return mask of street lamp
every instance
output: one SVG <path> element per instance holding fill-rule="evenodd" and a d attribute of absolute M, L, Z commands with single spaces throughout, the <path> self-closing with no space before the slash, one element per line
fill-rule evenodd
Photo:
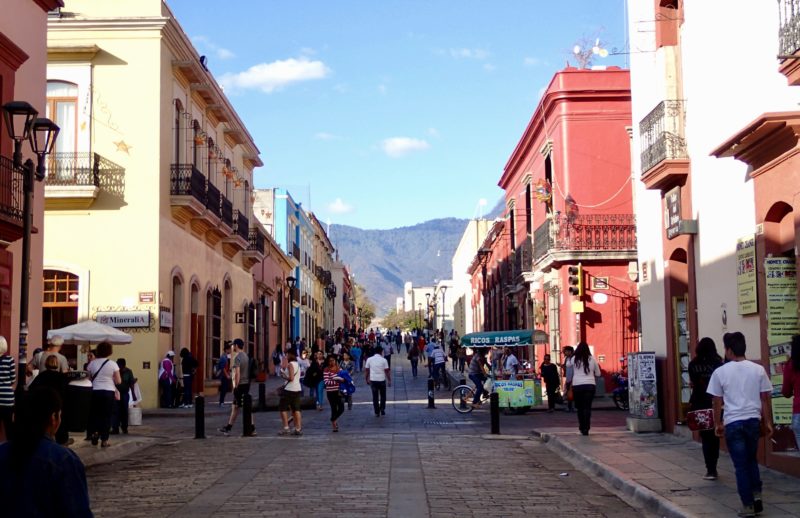
<path fill-rule="evenodd" d="M 447 330 L 445 329 L 446 325 L 446 314 L 445 295 L 447 290 L 447 286 L 446 285 L 442 285 L 440 289 L 442 293 L 442 307 L 443 305 L 442 314 L 442 326 L 441 326 L 443 333 Z"/>
<path fill-rule="evenodd" d="M 297 280 L 294 276 L 290 276 L 286 278 L 286 282 L 289 289 L 289 297 L 290 301 L 289 308 L 289 321 L 290 325 L 289 336 L 293 347 L 294 345 L 294 338 L 293 334 L 294 328 L 294 291 L 296 284 Z"/>
<path fill-rule="evenodd" d="M 422 312 L 421 310 L 422 306 L 421 302 L 417 304 L 418 308 L 418 315 L 419 317 L 417 321 L 418 324 L 417 327 L 420 332 L 422 329 Z"/>
<path fill-rule="evenodd" d="M 3 105 L 3 116 L 8 133 L 14 142 L 13 167 L 21 171 L 23 178 L 23 228 L 20 283 L 20 298 L 19 361 L 16 391 L 17 395 L 16 402 L 20 402 L 24 393 L 27 359 L 28 313 L 30 281 L 30 249 L 33 209 L 34 180 L 43 181 L 45 174 L 45 156 L 51 153 L 60 128 L 48 118 L 37 118 L 38 112 L 29 103 L 22 101 L 12 101 Z M 36 165 L 29 159 L 22 163 L 22 144 L 25 139 L 29 141 L 31 148 L 37 157 Z"/>
<path fill-rule="evenodd" d="M 332 315 L 331 316 L 332 321 L 331 322 L 331 329 L 335 331 L 335 299 L 337 294 L 336 285 L 332 282 L 326 286 L 326 294 L 331 302 Z"/>

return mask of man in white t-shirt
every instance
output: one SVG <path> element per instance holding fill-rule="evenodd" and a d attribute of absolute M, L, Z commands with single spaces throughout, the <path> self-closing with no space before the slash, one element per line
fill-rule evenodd
<path fill-rule="evenodd" d="M 735 468 L 737 488 L 743 507 L 738 516 L 752 517 L 763 511 L 762 488 L 757 457 L 758 446 L 762 432 L 769 438 L 772 434 L 771 397 L 772 385 L 763 366 L 745 359 L 746 345 L 744 335 L 738 331 L 723 335 L 726 363 L 714 371 L 708 385 L 707 392 L 713 396 L 713 409 L 716 426 L 715 431 L 717 436 L 725 436 L 728 449 Z M 724 423 L 721 418 L 722 403 L 724 402 Z"/>
<path fill-rule="evenodd" d="M 388 363 L 382 354 L 382 347 L 377 345 L 374 349 L 374 354 L 365 362 L 365 369 L 366 383 L 371 387 L 373 399 L 373 406 L 376 417 L 378 416 L 385 415 L 386 397 L 386 387 L 391 385 L 391 372 Z"/>
<path fill-rule="evenodd" d="M 509 379 L 515 380 L 519 369 L 519 361 L 509 347 L 505 347 L 504 350 L 505 363 L 503 367 L 504 371 L 509 374 Z"/>

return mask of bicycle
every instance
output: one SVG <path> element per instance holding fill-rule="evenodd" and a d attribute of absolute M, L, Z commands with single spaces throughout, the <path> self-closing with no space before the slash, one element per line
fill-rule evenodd
<path fill-rule="evenodd" d="M 458 385 L 452 392 L 452 404 L 454 409 L 458 412 L 464 414 L 470 413 L 474 408 L 472 402 L 474 399 L 475 389 L 468 385 Z M 481 394 L 480 403 L 482 404 L 488 402 L 490 398 L 490 392 L 483 390 Z"/>

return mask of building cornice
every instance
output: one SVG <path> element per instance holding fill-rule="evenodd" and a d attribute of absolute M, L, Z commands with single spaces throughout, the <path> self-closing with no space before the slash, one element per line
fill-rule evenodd
<path fill-rule="evenodd" d="M 91 62 L 100 50 L 99 46 L 93 45 L 76 46 L 68 45 L 62 46 L 48 46 L 47 51 L 47 56 L 48 62 L 63 61 L 74 61 Z"/>
<path fill-rule="evenodd" d="M 49 12 L 60 7 L 64 7 L 63 0 L 33 0 L 44 12 Z"/>
<path fill-rule="evenodd" d="M 0 60 L 16 72 L 22 64 L 29 59 L 29 55 L 26 53 L 11 40 L 0 31 Z"/>

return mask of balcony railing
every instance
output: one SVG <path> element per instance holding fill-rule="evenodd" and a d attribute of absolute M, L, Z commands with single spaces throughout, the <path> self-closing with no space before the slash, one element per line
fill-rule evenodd
<path fill-rule="evenodd" d="M 206 179 L 202 173 L 193 166 L 189 164 L 171 164 L 171 194 L 175 196 L 191 196 L 197 200 L 204 206 L 206 205 Z"/>
<path fill-rule="evenodd" d="M 640 122 L 641 150 L 641 167 L 643 174 L 663 161 L 668 160 L 688 159 L 685 138 L 685 100 L 665 100 L 660 103 Z"/>
<path fill-rule="evenodd" d="M 530 236 L 524 239 L 523 241 L 515 250 L 513 266 L 513 276 L 516 277 L 520 275 L 524 272 L 528 272 L 532 271 L 532 244 Z"/>
<path fill-rule="evenodd" d="M 48 185 L 99 186 L 99 174 L 100 164 L 102 157 L 96 153 L 80 152 L 57 152 L 48 161 L 46 176 L 46 181 Z"/>
<path fill-rule="evenodd" d="M 780 25 L 779 28 L 779 56 L 791 56 L 800 49 L 800 0 L 778 0 Z"/>
<path fill-rule="evenodd" d="M 218 218 L 221 218 L 221 194 L 218 188 L 212 184 L 213 183 L 208 182 L 207 187 L 207 191 L 206 208 Z"/>
<path fill-rule="evenodd" d="M 299 260 L 300 258 L 300 250 L 299 246 L 295 243 L 292 243 L 292 255 L 295 259 Z"/>
<path fill-rule="evenodd" d="M 223 223 L 229 227 L 233 229 L 233 206 L 231 201 L 226 198 L 228 197 L 222 197 L 221 210 L 221 218 Z"/>
<path fill-rule="evenodd" d="M 548 253 L 563 251 L 574 251 L 578 252 L 593 251 L 607 251 L 630 252 L 636 251 L 637 245 L 636 225 L 635 216 L 631 214 L 597 214 L 570 216 L 562 214 L 554 218 L 548 219 L 534 231 L 533 254 L 533 261 L 537 262 Z"/>
<path fill-rule="evenodd" d="M 23 170 L 13 167 L 13 161 L 7 157 L 0 156 L 0 213 L 4 218 L 22 226 L 23 222 Z"/>
<path fill-rule="evenodd" d="M 249 243 L 249 222 L 247 217 L 238 210 L 234 210 L 234 225 L 233 229 L 234 233 Z"/>
<path fill-rule="evenodd" d="M 263 255 L 265 252 L 265 240 L 263 234 L 256 228 L 251 228 L 249 231 L 249 242 L 248 251 L 253 251 L 258 252 Z"/>

